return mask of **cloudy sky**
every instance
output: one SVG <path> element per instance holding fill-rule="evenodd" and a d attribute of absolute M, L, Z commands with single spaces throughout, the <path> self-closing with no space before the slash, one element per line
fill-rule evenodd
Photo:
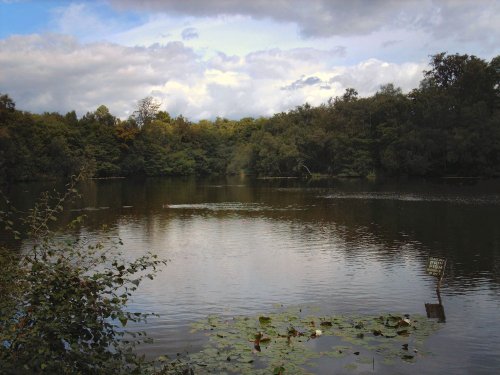
<path fill-rule="evenodd" d="M 161 101 L 162 107 L 173 115 L 182 114 L 192 120 L 219 116 L 236 119 L 246 116 L 267 116 L 306 103 L 319 105 L 353 87 L 363 96 L 373 94 L 382 84 L 393 83 L 406 92 L 417 86 L 432 54 L 440 52 L 473 54 L 488 61 L 500 53 L 500 0 L 254 0 L 142 0 L 76 1 L 42 0 L 36 1 L 0 0 L 0 93 L 8 93 L 14 100 L 18 108 L 35 112 L 76 110 L 79 116 L 105 103 L 115 115 L 125 118 L 132 112 L 137 101 L 150 95 Z"/>

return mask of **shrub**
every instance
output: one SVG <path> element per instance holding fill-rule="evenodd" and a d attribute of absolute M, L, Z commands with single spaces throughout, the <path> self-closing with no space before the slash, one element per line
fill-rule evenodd
<path fill-rule="evenodd" d="M 9 203 L 5 198 L 7 209 L 0 211 L 0 222 L 17 237 L 22 236 L 30 245 L 30 249 L 15 253 L 4 248 L 0 251 L 0 369 L 5 373 L 110 374 L 142 372 L 147 366 L 143 358 L 134 353 L 134 346 L 147 340 L 144 332 L 127 332 L 127 323 L 144 321 L 149 314 L 127 311 L 126 306 L 130 297 L 144 278 L 152 279 L 165 261 L 150 253 L 133 261 L 127 261 L 117 251 L 116 247 L 121 244 L 120 240 L 111 241 L 111 246 L 85 238 L 63 236 L 50 228 L 51 224 L 63 210 L 64 204 L 76 194 L 75 186 L 80 177 L 72 179 L 65 194 L 44 194 L 19 223 L 25 231 L 15 231 L 12 216 L 20 216 L 20 212 L 8 207 Z M 78 218 L 70 225 L 77 225 L 83 218 Z"/>

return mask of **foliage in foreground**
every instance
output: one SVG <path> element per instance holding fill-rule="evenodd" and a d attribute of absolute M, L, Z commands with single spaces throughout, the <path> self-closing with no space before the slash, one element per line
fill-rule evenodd
<path fill-rule="evenodd" d="M 146 365 L 133 351 L 135 345 L 146 340 L 144 332 L 127 332 L 125 328 L 129 322 L 145 321 L 147 313 L 127 311 L 126 305 L 131 295 L 145 277 L 152 279 L 164 262 L 151 253 L 132 261 L 124 260 L 116 250 L 119 240 L 108 239 L 106 244 L 79 237 L 63 237 L 50 229 L 51 223 L 63 209 L 63 204 L 75 193 L 73 180 L 66 194 L 60 195 L 44 194 L 34 208 L 29 211 L 19 225 L 27 229 L 25 234 L 13 230 L 13 220 L 10 216 L 22 214 L 9 208 L 7 199 L 4 210 L 0 211 L 0 222 L 17 237 L 22 236 L 26 243 L 31 243 L 30 248 L 16 255 L 4 248 L 0 249 L 0 358 L 1 373 L 96 374 L 110 374 L 142 372 Z M 79 225 L 77 220 L 72 225 Z"/>

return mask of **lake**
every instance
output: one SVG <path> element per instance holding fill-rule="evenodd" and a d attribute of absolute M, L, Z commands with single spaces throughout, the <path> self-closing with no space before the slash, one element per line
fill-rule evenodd
<path fill-rule="evenodd" d="M 87 216 L 81 235 L 100 238 L 106 234 L 120 237 L 124 244 L 121 250 L 129 257 L 139 256 L 150 250 L 171 261 L 155 280 L 142 284 L 131 305 L 130 309 L 159 313 L 160 317 L 151 319 L 145 328 L 155 341 L 139 350 L 150 356 L 198 351 L 205 342 L 203 335 L 189 333 L 191 324 L 213 314 L 227 316 L 265 314 L 276 310 L 278 306 L 316 308 L 327 314 L 375 314 L 393 312 L 426 315 L 425 303 L 437 303 L 436 280 L 425 272 L 428 256 L 447 258 L 447 266 L 440 293 L 447 321 L 424 343 L 430 354 L 412 363 L 399 363 L 391 367 L 375 366 L 374 371 L 380 373 L 419 373 L 490 374 L 500 370 L 500 180 L 406 180 L 400 181 L 332 180 L 256 179 L 229 177 L 198 179 L 92 180 L 81 187 L 82 197 L 66 212 L 65 221 L 81 213 Z M 20 208 L 30 207 L 36 195 L 51 184 L 31 184 L 12 185 L 9 193 Z M 336 368 L 333 360 L 316 368 L 316 373 L 358 373 L 355 369 Z"/>

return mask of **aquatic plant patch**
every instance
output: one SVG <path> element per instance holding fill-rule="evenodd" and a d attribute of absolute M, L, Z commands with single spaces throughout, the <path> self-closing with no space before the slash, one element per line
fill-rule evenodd
<path fill-rule="evenodd" d="M 205 320 L 194 323 L 192 327 L 194 332 L 205 332 L 208 337 L 208 343 L 200 352 L 188 355 L 195 373 L 264 374 L 310 373 L 318 361 L 336 361 L 347 370 L 355 369 L 359 366 L 374 366 L 377 362 L 385 365 L 411 363 L 428 354 L 424 347 L 424 342 L 427 337 L 439 329 L 440 324 L 423 316 L 403 314 L 383 314 L 371 316 L 361 315 L 344 315 L 320 316 L 311 313 L 310 309 L 293 308 L 258 316 L 238 316 L 231 318 L 220 316 L 210 316 Z"/>

